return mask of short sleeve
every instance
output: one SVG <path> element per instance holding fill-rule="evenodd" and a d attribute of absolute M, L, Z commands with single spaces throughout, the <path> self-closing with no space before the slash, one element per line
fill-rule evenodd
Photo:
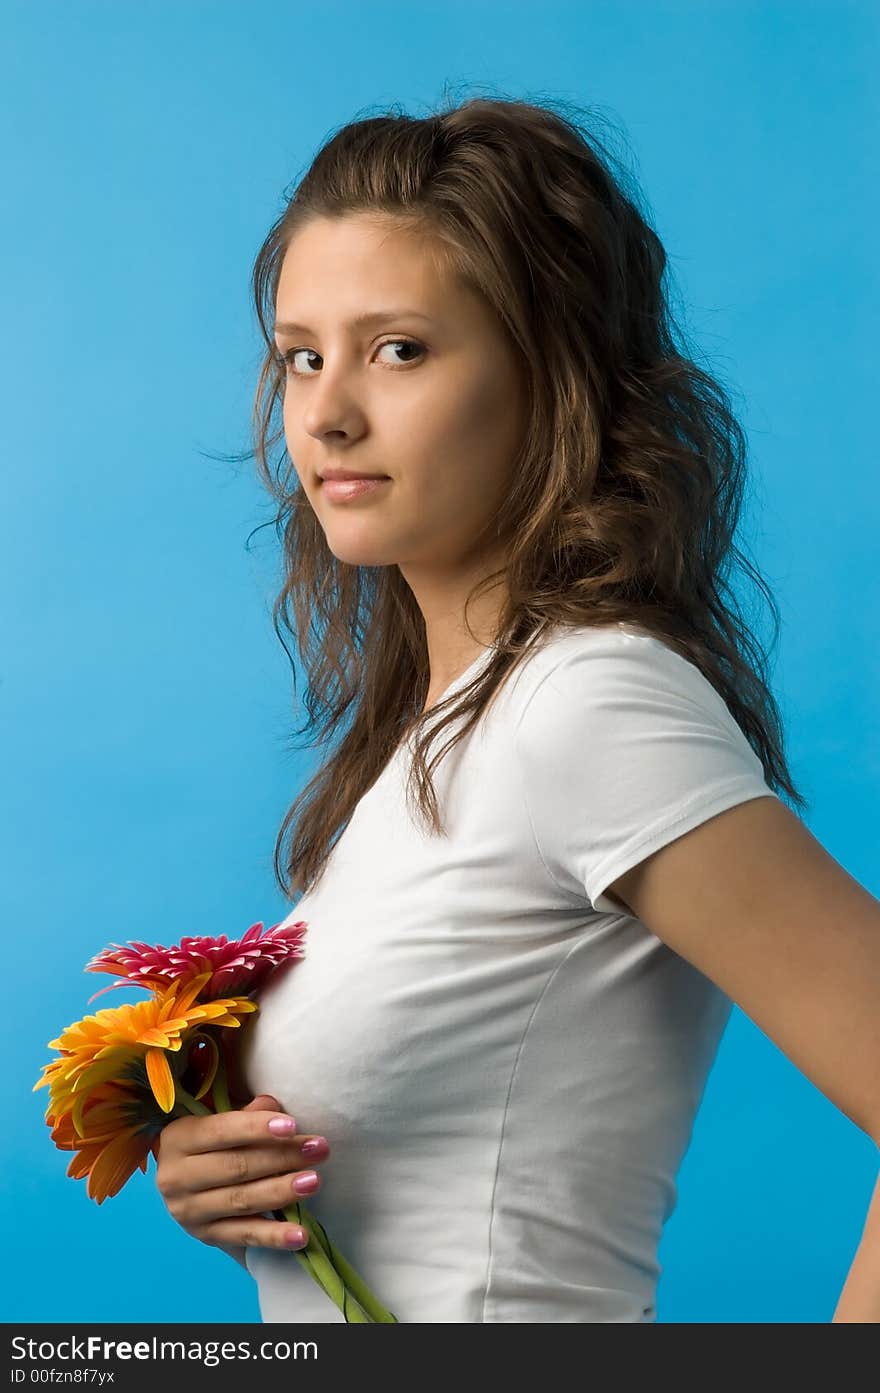
<path fill-rule="evenodd" d="M 566 640 L 561 659 L 537 679 L 515 728 L 514 744 L 536 846 L 550 876 L 562 891 L 586 896 L 596 911 L 620 914 L 620 906 L 603 893 L 616 878 L 657 850 L 722 811 L 759 796 L 778 796 L 766 783 L 763 766 L 722 698 L 698 668 L 658 639 L 639 632 L 594 632 Z"/>

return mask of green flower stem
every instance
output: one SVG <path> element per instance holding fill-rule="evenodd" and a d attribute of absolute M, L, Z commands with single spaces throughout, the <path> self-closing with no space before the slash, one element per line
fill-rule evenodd
<path fill-rule="evenodd" d="M 294 1256 L 342 1312 L 347 1323 L 397 1323 L 397 1318 L 380 1304 L 361 1278 L 332 1243 L 321 1225 L 301 1202 L 295 1202 L 280 1211 L 288 1221 L 298 1224 L 307 1233 L 308 1241 L 306 1249 L 294 1250 Z M 211 1090 L 219 1111 L 231 1111 L 225 1077 L 221 1064 Z M 210 1115 L 211 1110 L 190 1095 L 176 1082 L 176 1101 L 193 1115 Z"/>
<path fill-rule="evenodd" d="M 199 1098 L 192 1098 L 185 1089 L 180 1087 L 180 1082 L 174 1082 L 174 1102 L 178 1103 L 195 1117 L 211 1117 L 212 1113 Z"/>
<path fill-rule="evenodd" d="M 312 1274 L 345 1316 L 346 1323 L 373 1323 L 373 1318 L 364 1308 L 346 1284 L 331 1258 L 315 1235 L 316 1221 L 302 1203 L 294 1203 L 281 1211 L 287 1219 L 302 1226 L 310 1238 L 306 1250 L 297 1250 L 297 1257 L 309 1256 L 313 1265 Z"/>
<path fill-rule="evenodd" d="M 201 1116 L 206 1115 L 211 1115 L 211 1109 L 202 1103 L 194 1098 L 181 1088 L 178 1081 L 175 1087 L 175 1100 L 179 1104 L 187 1111 L 193 1115 Z"/>
<path fill-rule="evenodd" d="M 212 1086 L 212 1095 L 218 1112 L 227 1112 L 233 1110 L 229 1095 L 228 1086 L 225 1071 L 221 1062 L 218 1066 Z"/>
<path fill-rule="evenodd" d="M 287 1207 L 281 1212 L 293 1222 L 301 1223 L 321 1241 L 333 1266 L 339 1274 L 348 1290 L 367 1314 L 367 1319 L 374 1323 L 398 1323 L 396 1316 L 382 1306 L 370 1289 L 329 1238 L 320 1222 L 312 1216 L 303 1204 L 297 1203 Z"/>

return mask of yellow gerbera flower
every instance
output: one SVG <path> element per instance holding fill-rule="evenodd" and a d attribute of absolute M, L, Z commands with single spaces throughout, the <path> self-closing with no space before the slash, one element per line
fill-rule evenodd
<path fill-rule="evenodd" d="M 76 1133 L 82 1135 L 84 1107 L 93 1089 L 109 1081 L 141 1080 L 144 1072 L 153 1097 L 166 1115 L 174 1108 L 175 1083 L 166 1051 L 179 1052 L 185 1033 L 199 1025 L 239 1027 L 241 1016 L 257 1010 L 257 1004 L 244 996 L 196 1003 L 195 999 L 211 973 L 205 973 L 183 984 L 173 983 L 167 990 L 146 1000 L 98 1011 L 69 1026 L 50 1046 L 61 1051 L 60 1056 L 43 1067 L 43 1074 L 33 1090 L 49 1084 L 50 1096 L 47 1119 L 55 1120 L 70 1113 Z"/>

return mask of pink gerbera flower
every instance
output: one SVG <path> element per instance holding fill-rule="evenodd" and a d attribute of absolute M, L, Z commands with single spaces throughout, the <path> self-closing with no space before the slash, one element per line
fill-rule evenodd
<path fill-rule="evenodd" d="M 303 957 L 301 942 L 306 930 L 306 920 L 287 925 L 277 924 L 261 934 L 264 922 L 260 921 L 251 926 L 239 940 L 228 940 L 226 936 L 184 936 L 178 945 L 167 947 L 132 940 L 126 945 L 112 944 L 89 961 L 85 971 L 119 973 L 119 980 L 94 995 L 90 1000 L 116 987 L 134 984 L 160 992 L 173 981 L 181 982 L 205 973 L 211 973 L 199 996 L 203 1002 L 221 996 L 251 994 L 257 991 L 267 976 L 283 961 Z"/>

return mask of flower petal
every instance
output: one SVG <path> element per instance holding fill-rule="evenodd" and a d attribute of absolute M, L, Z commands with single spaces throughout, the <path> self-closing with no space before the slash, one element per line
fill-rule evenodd
<path fill-rule="evenodd" d="M 200 991 L 210 979 L 211 971 L 200 974 L 186 984 L 175 1002 L 176 1008 L 182 1015 L 188 1009 Z"/>
<path fill-rule="evenodd" d="M 89 997 L 86 1004 L 89 1005 L 101 995 L 116 988 L 130 985 L 129 979 L 122 978 L 101 989 Z"/>
<path fill-rule="evenodd" d="M 116 1194 L 139 1166 L 145 1150 L 144 1139 L 129 1132 L 122 1132 L 108 1145 L 104 1147 L 88 1174 L 87 1194 L 99 1204 Z"/>
<path fill-rule="evenodd" d="M 171 1112 L 174 1106 L 175 1094 L 175 1086 L 169 1063 L 165 1051 L 161 1049 L 148 1049 L 145 1058 L 147 1076 L 154 1096 L 165 1114 Z"/>

